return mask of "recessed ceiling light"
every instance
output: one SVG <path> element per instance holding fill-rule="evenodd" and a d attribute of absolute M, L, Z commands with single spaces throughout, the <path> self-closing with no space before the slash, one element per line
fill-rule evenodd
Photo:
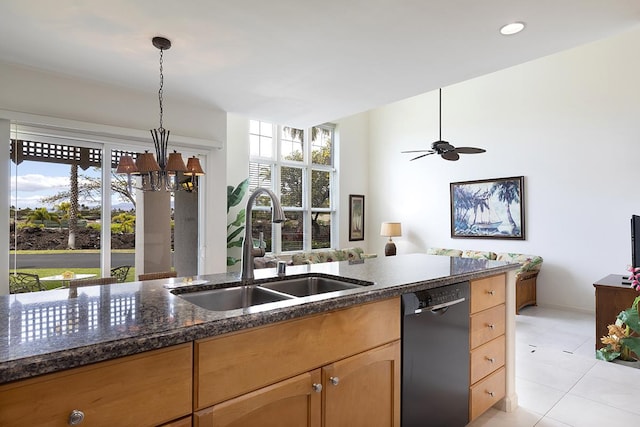
<path fill-rule="evenodd" d="M 523 22 L 515 22 L 504 25 L 500 29 L 500 33 L 503 35 L 511 35 L 516 34 L 522 31 L 525 27 L 525 23 Z"/>

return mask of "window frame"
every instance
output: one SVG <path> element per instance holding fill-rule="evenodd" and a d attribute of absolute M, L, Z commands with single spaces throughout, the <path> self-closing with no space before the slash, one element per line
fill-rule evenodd
<path fill-rule="evenodd" d="M 303 153 L 303 161 L 286 160 L 281 158 L 282 146 L 281 142 L 283 130 L 289 126 L 271 123 L 273 140 L 271 157 L 252 155 L 249 146 L 249 164 L 256 163 L 271 167 L 271 181 L 269 189 L 281 198 L 281 174 L 283 166 L 302 169 L 302 182 L 303 182 L 301 207 L 291 206 L 282 206 L 286 216 L 287 211 L 303 213 L 303 226 L 302 249 L 284 251 L 282 247 L 282 227 L 275 227 L 272 223 L 272 242 L 271 253 L 277 255 L 312 251 L 312 216 L 315 212 L 329 213 L 331 218 L 329 247 L 316 250 L 324 250 L 336 247 L 338 240 L 338 211 L 339 189 L 337 181 L 338 175 L 335 167 L 336 159 L 336 144 L 335 125 L 328 123 L 313 126 L 302 129 L 305 133 L 302 139 Z M 313 128 L 320 128 L 330 132 L 331 150 L 331 165 L 316 164 L 312 162 L 312 150 L 311 137 Z M 329 207 L 312 207 L 312 171 L 329 172 L 330 192 Z M 267 211 L 271 207 L 254 205 L 253 211 Z M 249 120 L 259 122 L 258 130 L 266 123 L 259 120 Z M 249 135 L 251 135 L 251 125 L 249 124 Z"/>

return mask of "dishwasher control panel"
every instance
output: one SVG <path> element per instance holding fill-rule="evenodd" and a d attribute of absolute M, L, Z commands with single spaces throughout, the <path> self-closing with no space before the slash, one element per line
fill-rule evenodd
<path fill-rule="evenodd" d="M 469 282 L 463 282 L 436 288 L 423 290 L 403 295 L 403 312 L 407 313 L 438 308 L 451 303 L 460 301 L 468 297 L 469 293 Z"/>
<path fill-rule="evenodd" d="M 464 298 L 464 294 L 463 289 L 454 285 L 445 287 L 416 292 L 419 302 L 419 308 L 424 308 L 436 305 L 438 305 Z"/>

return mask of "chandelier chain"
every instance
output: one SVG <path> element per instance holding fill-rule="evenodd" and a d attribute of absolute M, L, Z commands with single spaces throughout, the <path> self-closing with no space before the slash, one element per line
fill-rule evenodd
<path fill-rule="evenodd" d="M 159 129 L 161 132 L 164 128 L 163 127 L 163 49 L 160 49 L 160 85 L 158 93 L 160 112 L 160 125 Z"/>

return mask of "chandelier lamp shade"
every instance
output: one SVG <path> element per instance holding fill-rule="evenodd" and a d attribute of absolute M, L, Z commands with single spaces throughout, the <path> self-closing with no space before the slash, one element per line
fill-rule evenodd
<path fill-rule="evenodd" d="M 130 190 L 132 186 L 131 181 L 131 175 L 140 175 L 142 184 L 141 189 L 145 191 L 176 191 L 183 189 L 190 191 L 197 189 L 197 177 L 205 175 L 198 158 L 194 156 L 189 158 L 185 166 L 182 155 L 174 150 L 172 153 L 167 154 L 170 131 L 163 127 L 163 88 L 164 84 L 163 67 L 163 52 L 171 47 L 171 41 L 163 37 L 153 37 L 152 42 L 155 47 L 160 50 L 160 87 L 158 93 L 160 112 L 159 128 L 150 130 L 155 150 L 155 156 L 147 150 L 141 154 L 137 154 L 135 161 L 131 155 L 121 155 L 115 173 L 127 175 L 127 184 Z M 180 174 L 186 178 L 181 180 Z"/>

